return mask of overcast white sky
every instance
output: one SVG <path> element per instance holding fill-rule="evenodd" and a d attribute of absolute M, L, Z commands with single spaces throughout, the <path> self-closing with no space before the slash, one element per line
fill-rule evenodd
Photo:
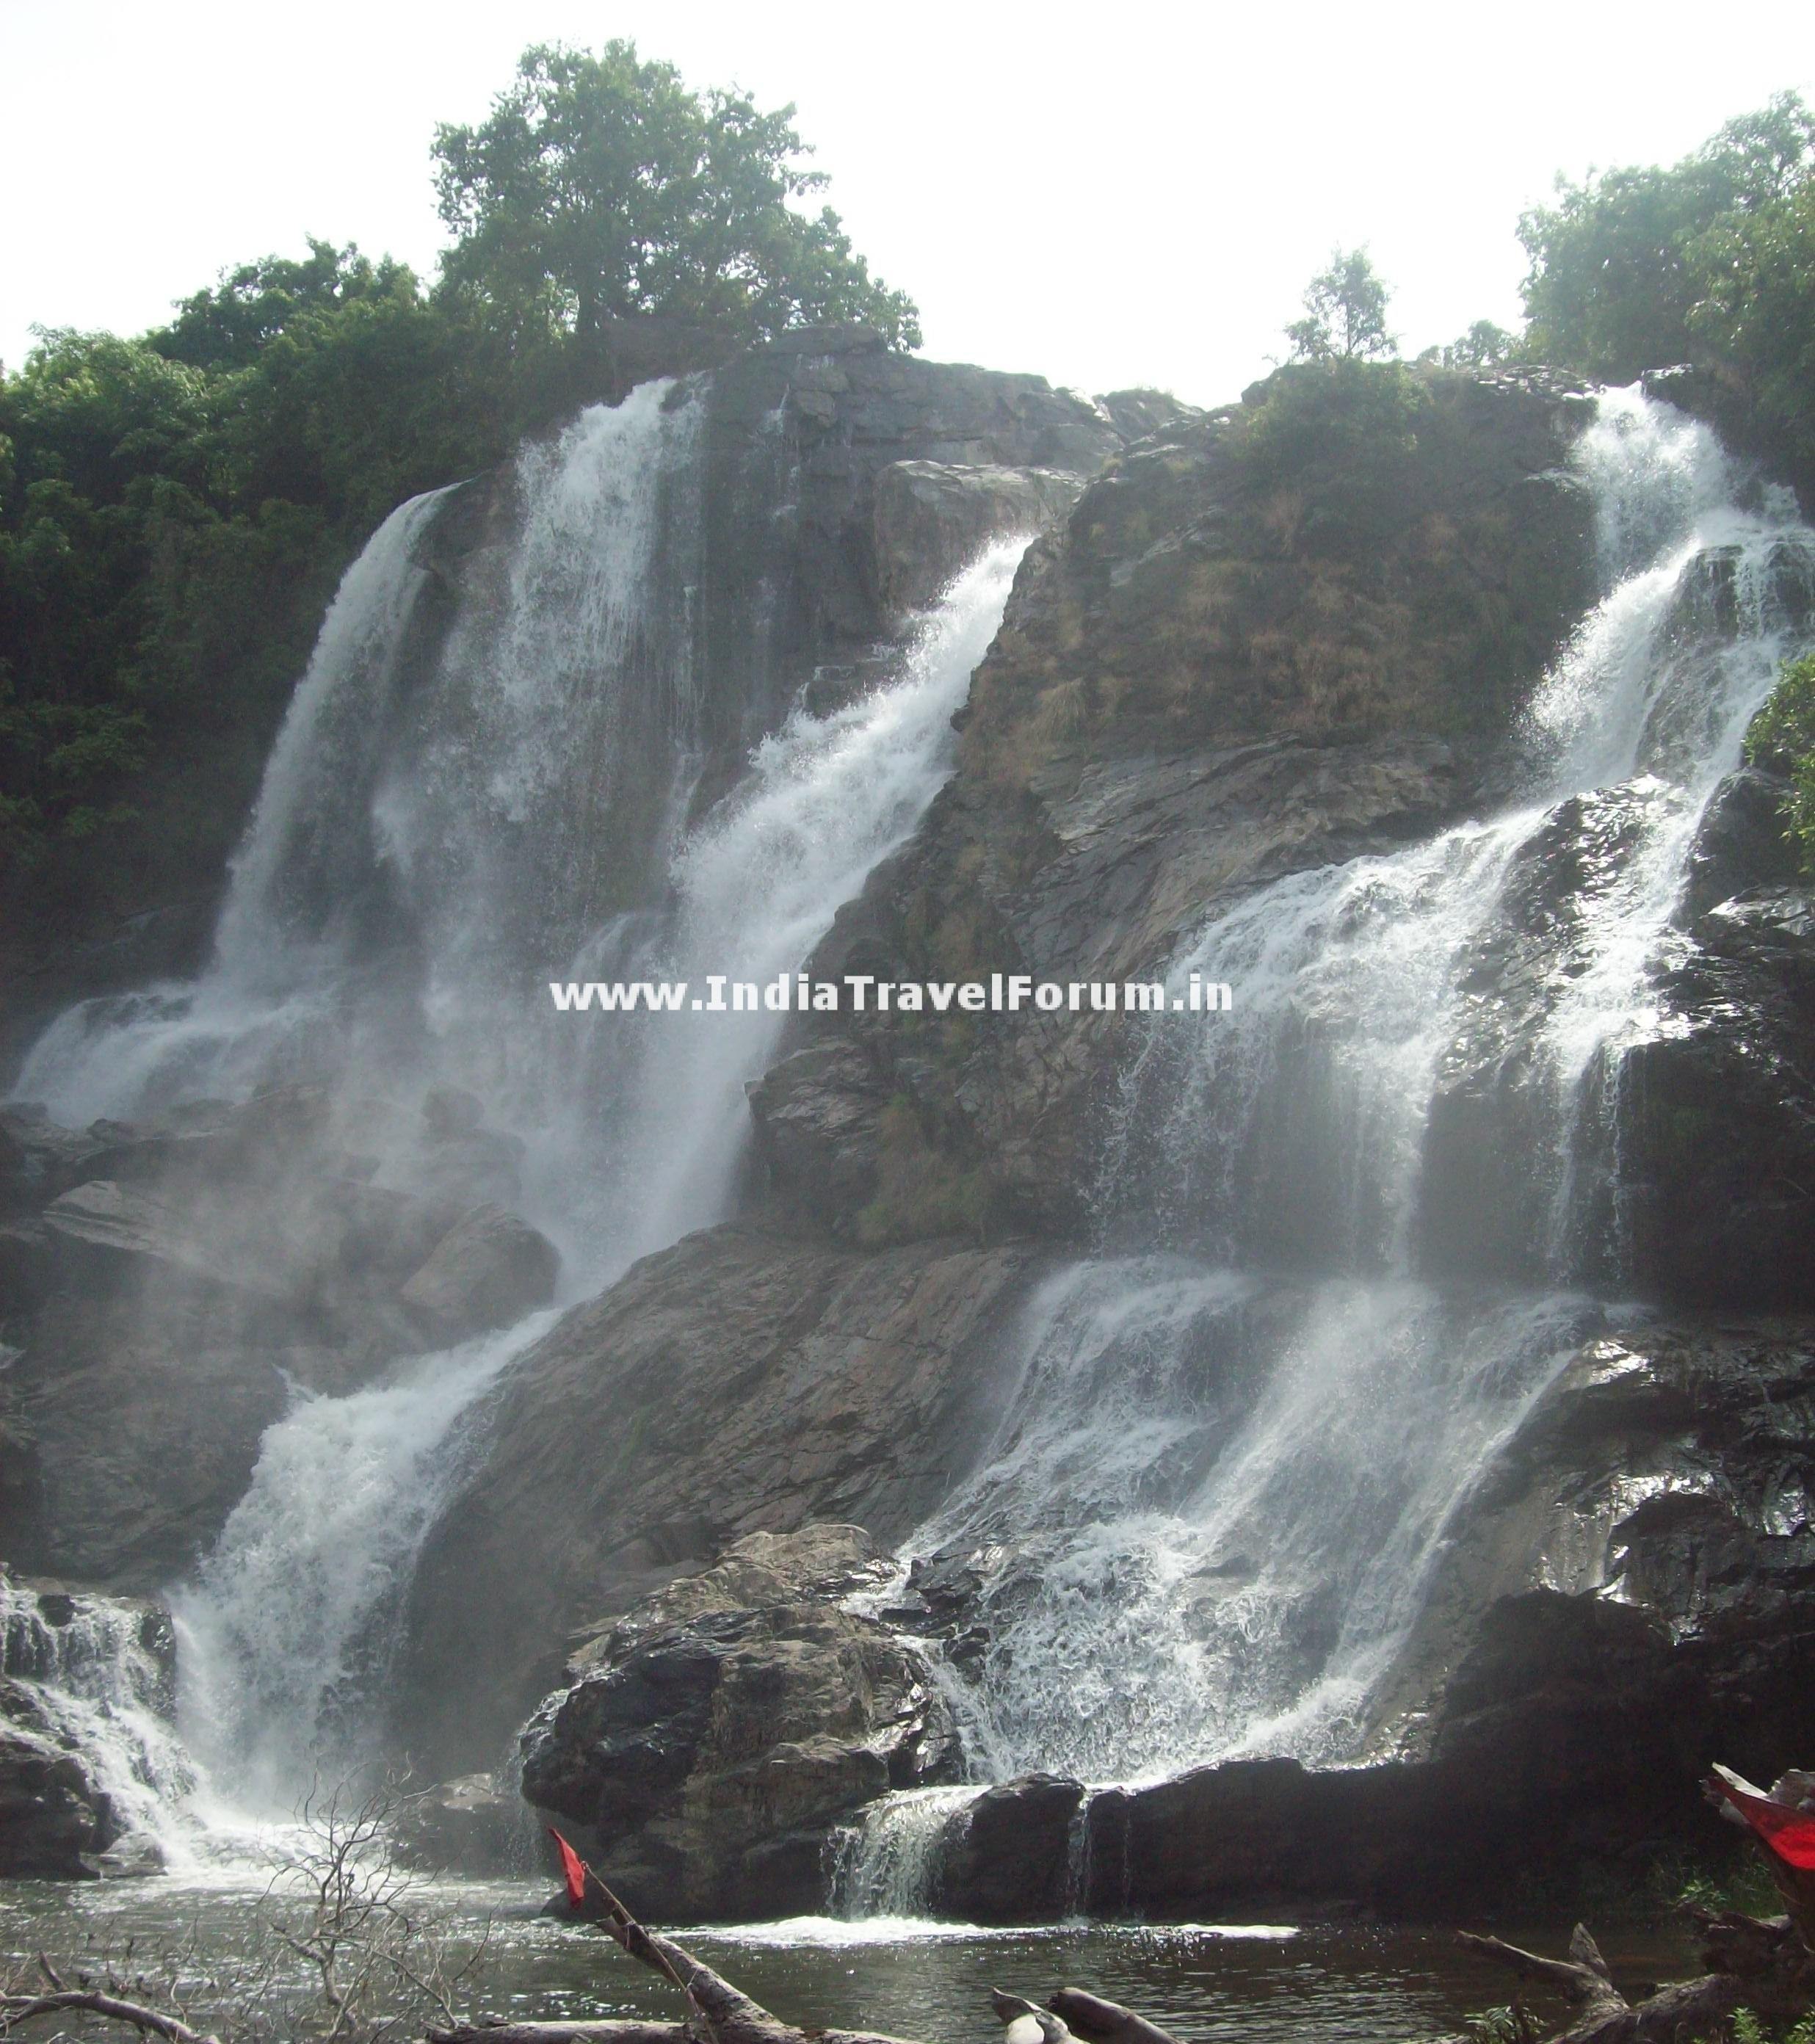
<path fill-rule="evenodd" d="M 1763 0 L 1725 10 L 1662 5 L 1370 6 L 1039 6 L 925 0 L 910 5 L 546 0 L 210 4 L 199 0 L 0 0 L 0 359 L 17 365 L 35 323 L 141 330 L 224 267 L 267 252 L 297 252 L 309 232 L 432 267 L 440 244 L 427 156 L 434 121 L 479 118 L 528 41 L 632 36 L 699 84 L 737 82 L 767 106 L 792 99 L 854 240 L 879 274 L 919 299 L 929 355 L 1041 373 L 1092 390 L 1152 382 L 1203 402 L 1229 398 L 1267 365 L 1306 279 L 1335 244 L 1366 242 L 1395 292 L 1393 318 L 1410 352 L 1484 316 L 1513 322 L 1523 263 L 1514 225 L 1560 169 L 1676 158 L 1728 117 L 1790 86 L 1815 99 L 1815 6 Z"/>

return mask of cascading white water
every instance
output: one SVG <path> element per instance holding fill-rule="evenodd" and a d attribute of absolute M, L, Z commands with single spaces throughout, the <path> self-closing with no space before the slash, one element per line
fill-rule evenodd
<path fill-rule="evenodd" d="M 554 1319 L 544 1312 L 509 1330 L 422 1361 L 380 1384 L 344 1397 L 304 1397 L 265 1435 L 250 1486 L 194 1577 L 171 1594 L 183 1673 L 178 1723 L 206 1780 L 237 1808 L 271 1818 L 287 1815 L 313 1780 L 335 1785 L 371 1756 L 363 1749 L 394 1637 L 387 1620 L 416 1554 L 462 1465 L 457 1424 L 475 1400 Z"/>
<path fill-rule="evenodd" d="M 1417 1279 L 1426 1130 L 1444 1061 L 1470 1020 L 1469 969 L 1513 881 L 1571 798 L 1594 802 L 1616 787 L 1627 825 L 1570 901 L 1577 962 L 1539 995 L 1533 1085 L 1548 1121 L 1552 1282 L 1567 1287 L 1613 1260 L 1586 1242 L 1576 1149 L 1609 1099 L 1619 1053 L 1659 1024 L 1649 974 L 1667 950 L 1696 828 L 1786 658 L 1808 642 L 1815 609 L 1815 541 L 1787 497 L 1738 473 L 1706 428 L 1631 390 L 1605 394 L 1575 459 L 1595 501 L 1604 596 L 1536 696 L 1524 735 L 1525 793 L 1510 809 L 1402 850 L 1286 877 L 1219 909 L 1178 949 L 1172 988 L 1196 970 L 1237 989 L 1229 1016 L 1157 1018 L 1123 1072 L 1121 1113 L 1103 1163 L 1098 1206 L 1116 1236 L 1212 1245 L 1232 1269 L 1143 1256 L 1090 1259 L 1056 1274 L 1025 1307 L 1017 1334 L 1021 1385 L 978 1471 L 911 1543 L 915 1553 L 970 1555 L 989 1645 L 951 1674 L 977 1777 L 1058 1768 L 1095 1782 L 1138 1779 L 1221 1757 L 1278 1753 L 1340 1762 L 1370 1731 L 1369 1704 L 1416 1619 L 1444 1535 L 1497 1450 L 1605 1309 L 1572 1291 L 1518 1297 Z M 890 1800 L 852 1852 L 889 1869 L 883 1889 L 922 1887 L 949 1809 Z"/>
<path fill-rule="evenodd" d="M 524 1209 L 562 1248 L 565 1296 L 581 1296 L 727 1207 L 748 1129 L 742 1088 L 773 1053 L 782 1014 L 559 1016 L 548 982 L 571 975 L 768 981 L 798 966 L 874 865 L 906 838 L 951 767 L 951 718 L 997 628 L 1025 540 L 991 546 L 909 636 L 883 686 L 828 717 L 797 711 L 757 744 L 730 797 L 691 820 L 714 738 L 763 729 L 780 586 L 764 549 L 790 511 L 778 413 L 757 435 L 731 485 L 751 494 L 734 647 L 704 648 L 702 390 L 658 382 L 521 454 L 510 485 L 510 533 L 467 535 L 459 606 L 433 632 L 438 559 L 463 512 L 458 491 L 416 499 L 389 519 L 346 578 L 275 748 L 202 978 L 72 1011 L 35 1047 L 17 1088 L 63 1116 L 128 1116 L 302 1075 L 327 1082 L 381 1150 L 385 1126 L 363 1104 L 453 1083 L 479 1096 L 490 1124 L 522 1139 Z M 467 1440 L 467 1417 L 545 1321 L 538 1319 L 435 1356 L 401 1358 L 370 1387 L 340 1397 L 300 1394 L 265 1437 L 249 1488 L 210 1555 L 171 1598 L 182 1649 L 182 1729 L 205 1774 L 192 1809 L 223 1823 L 233 1809 L 278 1815 L 365 1758 L 400 1594 Z M 409 1189 L 410 1157 L 385 1152 L 380 1175 Z"/>
<path fill-rule="evenodd" d="M 275 1812 L 290 1806 L 312 1769 L 329 1778 L 354 1761 L 391 1641 L 385 1620 L 456 1470 L 461 1418 L 548 1322 L 543 1315 L 497 1336 L 415 1363 L 405 1375 L 344 1398 L 309 1398 L 266 1435 L 250 1487 L 198 1576 L 172 1598 L 184 1658 L 183 1731 L 215 1781 Z M 949 769 L 950 717 L 997 625 L 1025 540 L 992 547 L 913 637 L 894 682 L 829 719 L 798 715 L 758 750 L 747 787 L 676 850 L 681 957 L 739 978 L 766 979 L 796 966 L 876 861 L 905 839 Z M 655 1018 L 641 1043 L 641 1109 L 596 1156 L 595 1212 L 622 1202 L 623 1231 L 591 1266 L 590 1282 L 718 1216 L 748 1131 L 742 1084 L 767 1062 L 785 1016 L 758 1012 Z M 612 1028 L 630 1017 L 571 1017 L 574 1029 Z"/>
<path fill-rule="evenodd" d="M 83 1754 L 93 1786 L 105 1800 L 123 1843 L 152 1838 L 163 1840 L 166 1859 L 186 1858 L 183 1840 L 169 1838 L 168 1812 L 192 1790 L 195 1777 L 189 1758 L 170 1722 L 170 1672 L 147 1635 L 158 1621 L 144 1608 L 90 1596 L 41 1597 L 0 1570 L 0 1673 L 20 1685 L 33 1705 L 48 1740 Z M 46 1615 L 46 1601 L 58 1608 L 54 1619 Z"/>
<path fill-rule="evenodd" d="M 906 840 L 950 770 L 955 741 L 950 721 L 998 627 L 1026 537 L 989 546 L 913 632 L 890 686 L 822 718 L 800 709 L 756 750 L 744 785 L 678 848 L 672 866 L 679 911 L 651 966 L 700 989 L 708 972 L 759 989 L 802 963 L 840 905 L 856 896 L 869 870 Z M 759 1006 L 736 1012 L 644 1017 L 634 1080 L 635 1108 L 623 1127 L 601 1186 L 625 1204 L 613 1231 L 623 1263 L 722 1216 L 749 1129 L 743 1086 L 767 1066 L 786 1018 Z"/>

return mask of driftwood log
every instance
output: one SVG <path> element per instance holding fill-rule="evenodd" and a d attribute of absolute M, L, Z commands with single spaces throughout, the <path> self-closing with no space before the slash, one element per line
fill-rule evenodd
<path fill-rule="evenodd" d="M 1510 1968 L 1524 1978 L 1551 1988 L 1577 2006 L 1580 2012 L 1557 2034 L 1553 2044 L 1677 2044 L 1724 2034 L 1736 2011 L 1744 2008 L 1771 2025 L 1794 2023 L 1815 2005 L 1815 1958 L 1789 1917 L 1760 1919 L 1732 1911 L 1692 1911 L 1704 1934 L 1703 1976 L 1663 1987 L 1636 2004 L 1618 1992 L 1593 1937 L 1579 1924 L 1571 1937 L 1567 1959 L 1548 1958 L 1491 1937 L 1459 1933 L 1463 1946 Z"/>
<path fill-rule="evenodd" d="M 673 1941 L 640 1925 L 588 1868 L 586 1900 L 604 1905 L 588 1910 L 629 1954 L 662 1974 L 685 1996 L 690 2011 L 684 2021 L 667 2023 L 632 2019 L 535 2022 L 488 2022 L 428 2032 L 427 2044 L 897 2044 L 908 2042 L 880 2033 L 835 2030 L 806 2031 L 786 2024 Z M 1006 2030 L 1005 2044 L 1178 2044 L 1169 2034 L 1115 2004 L 1077 1989 L 1062 1989 L 1048 2009 L 994 1989 L 991 2000 Z"/>
<path fill-rule="evenodd" d="M 1464 1946 L 1559 1992 L 1580 2011 L 1553 2044 L 1679 2044 L 1725 2034 L 1741 2008 L 1771 2025 L 1794 2023 L 1815 2008 L 1815 1776 L 1799 1771 L 1786 1774 L 1767 1792 L 1758 1789 L 1727 1769 L 1717 1768 L 1705 1782 L 1705 1792 L 1722 1813 L 1750 1830 L 1789 1908 L 1785 1915 L 1763 1919 L 1736 1911 L 1693 1908 L 1687 1912 L 1702 1933 L 1702 1976 L 1665 1986 L 1636 2004 L 1618 1992 L 1598 1946 L 1583 1926 L 1576 1927 L 1566 1960 L 1546 1958 L 1490 1937 L 1460 1933 Z"/>

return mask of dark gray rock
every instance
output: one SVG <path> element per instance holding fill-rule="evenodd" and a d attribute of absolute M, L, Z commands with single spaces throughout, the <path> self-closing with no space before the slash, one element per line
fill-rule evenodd
<path fill-rule="evenodd" d="M 1058 471 L 913 461 L 893 463 L 876 478 L 874 509 L 874 546 L 879 600 L 886 613 L 900 617 L 933 603 L 946 585 L 992 541 L 1016 535 L 1033 536 L 1052 525 L 1069 511 L 1084 486 L 1080 476 Z"/>
<path fill-rule="evenodd" d="M 809 1210 L 836 1234 L 848 1234 L 857 1213 L 875 1192 L 887 1093 L 859 1046 L 832 1039 L 809 1046 L 775 1065 L 746 1089 L 759 1147 L 775 1185 L 786 1199 Z"/>
<path fill-rule="evenodd" d="M 480 1422 L 471 1477 L 457 1490 L 422 1552 L 406 1610 L 398 1710 L 413 1750 L 449 1773 L 481 1762 L 560 1677 L 562 1641 L 578 1627 L 620 1612 L 688 1564 L 696 1568 L 753 1531 L 791 1532 L 821 1519 L 865 1524 L 885 1541 L 917 1524 L 976 1454 L 1001 1395 L 997 1335 L 1036 1261 L 1025 1248 L 925 1244 L 873 1256 L 736 1227 L 698 1234 L 640 1263 L 601 1297 L 574 1309 L 513 1367 Z"/>
<path fill-rule="evenodd" d="M 641 1913 L 682 1921 L 809 1913 L 825 1906 L 827 1853 L 840 1823 L 882 1792 L 948 1777 L 959 1766 L 956 1737 L 923 1655 L 881 1620 L 843 1608 L 852 1589 L 885 1581 L 892 1566 L 859 1527 L 814 1526 L 785 1537 L 759 1534 L 736 1545 L 712 1569 L 662 1590 L 589 1644 L 573 1668 L 574 1685 L 548 1700 L 523 1735 L 523 1794 L 592 1841 L 606 1879 Z"/>
<path fill-rule="evenodd" d="M 533 1862 L 535 1843 L 531 1817 L 521 1797 L 486 1773 L 461 1777 L 406 1797 L 393 1826 L 392 1847 L 400 1865 L 427 1872 L 495 1877 L 518 1872 Z"/>
<path fill-rule="evenodd" d="M 559 1254 L 544 1236 L 515 1216 L 488 1204 L 467 1212 L 439 1241 L 427 1260 L 402 1287 L 400 1303 L 429 1339 L 444 1345 L 513 1324 L 551 1301 L 559 1266 Z"/>
<path fill-rule="evenodd" d="M 1084 1799 L 1082 1786 L 1070 1777 L 1036 1773 L 988 1789 L 952 1819 L 938 1850 L 933 1884 L 940 1914 L 988 1924 L 1059 1921 L 1080 1900 L 1068 1892 L 1073 1862 L 1073 1827 Z"/>
<path fill-rule="evenodd" d="M 117 1834 L 112 1816 L 79 1756 L 62 1747 L 30 1692 L 16 1681 L 0 1678 L 0 1878 L 93 1878 L 93 1856 L 107 1850 Z"/>

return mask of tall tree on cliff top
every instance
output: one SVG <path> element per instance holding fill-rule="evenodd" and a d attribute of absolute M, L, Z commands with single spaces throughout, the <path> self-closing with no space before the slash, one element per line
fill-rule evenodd
<path fill-rule="evenodd" d="M 916 347 L 921 340 L 913 302 L 872 278 L 829 206 L 808 213 L 792 204 L 822 189 L 825 175 L 806 168 L 791 106 L 763 113 L 748 94 L 721 89 L 691 92 L 671 64 L 640 61 L 633 43 L 613 40 L 598 54 L 540 44 L 525 52 L 515 79 L 479 126 L 440 125 L 434 145 L 440 213 L 458 238 L 445 263 L 448 284 L 477 292 L 514 327 L 568 333 L 583 345 L 602 339 L 614 317 L 654 314 L 763 339 L 800 323 L 861 319 L 879 327 L 895 346 Z"/>
<path fill-rule="evenodd" d="M 1329 267 L 1313 278 L 1304 294 L 1305 317 L 1286 328 L 1295 359 L 1313 361 L 1372 359 L 1391 355 L 1397 340 L 1386 327 L 1388 289 L 1375 271 L 1365 248 L 1348 252 L 1334 250 Z"/>
<path fill-rule="evenodd" d="M 1518 230 L 1532 265 L 1523 290 L 1530 325 L 1528 352 L 1621 383 L 1642 371 L 1710 355 L 1767 364 L 1793 352 L 1791 336 L 1806 330 L 1807 298 L 1737 334 L 1725 330 L 1723 309 L 1736 305 L 1744 328 L 1744 279 L 1780 266 L 1757 258 L 1775 237 L 1790 234 L 1798 207 L 1806 210 L 1815 165 L 1815 116 L 1794 93 L 1782 93 L 1762 109 L 1726 123 L 1709 140 L 1672 167 L 1629 167 L 1591 173 L 1579 183 L 1559 179 L 1556 203 L 1527 212 Z"/>

